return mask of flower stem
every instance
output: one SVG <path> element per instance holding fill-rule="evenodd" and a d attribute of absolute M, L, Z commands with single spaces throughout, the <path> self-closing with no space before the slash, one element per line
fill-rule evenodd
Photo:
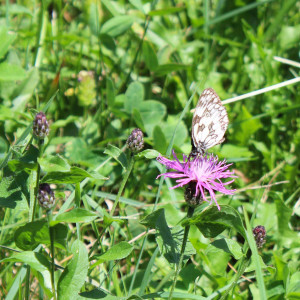
<path fill-rule="evenodd" d="M 190 224 L 185 227 L 183 241 L 182 243 L 179 261 L 177 265 L 176 266 L 175 276 L 168 299 L 171 300 L 176 284 L 179 273 L 180 273 L 184 255 L 185 250 L 187 242 L 189 232 L 190 228 Z M 188 208 L 187 216 L 188 218 L 192 217 L 192 216 L 194 212 L 194 208 L 190 206 Z"/>
<path fill-rule="evenodd" d="M 52 226 L 50 226 L 50 223 L 52 219 L 52 210 L 48 210 L 47 214 L 48 220 L 49 231 L 50 239 L 51 247 L 50 245 L 51 259 L 51 279 L 50 277 L 51 281 L 53 295 L 53 299 L 55 300 L 57 299 L 56 296 L 55 281 L 54 276 L 55 270 L 54 251 L 54 230 Z"/>
<path fill-rule="evenodd" d="M 116 198 L 114 204 L 110 213 L 110 214 L 112 217 L 117 206 L 122 193 L 124 189 L 125 185 L 132 170 L 134 163 L 135 160 L 133 155 L 132 154 L 131 159 L 128 168 L 124 176 L 119 190 Z"/>

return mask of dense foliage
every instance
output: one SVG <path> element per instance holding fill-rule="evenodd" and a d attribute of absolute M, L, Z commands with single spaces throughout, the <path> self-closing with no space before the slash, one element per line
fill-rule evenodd
<path fill-rule="evenodd" d="M 300 299 L 299 243 L 299 198 L 300 108 L 298 76 L 299 71 L 300 13 L 299 1 L 203 0 L 160 1 L 140 0 L 75 0 L 5 1 L 0 8 L 0 159 L 1 168 L 0 199 L 1 230 L 0 237 L 0 299 L 157 299 L 162 298 L 187 299 Z M 184 200 L 184 188 L 169 189 L 176 184 L 175 179 L 156 177 L 166 169 L 155 159 L 159 154 L 169 158 L 173 148 L 179 158 L 191 152 L 192 110 L 204 88 L 212 87 L 223 100 L 285 82 L 282 87 L 237 101 L 224 103 L 230 120 L 224 143 L 208 150 L 227 162 L 238 177 L 229 187 L 236 190 L 233 195 L 217 195 L 221 210 L 213 203 L 204 202 L 196 208 L 192 217 Z M 145 135 L 137 140 L 127 138 L 137 126 Z M 186 227 L 190 229 L 184 254 L 180 253 Z M 263 237 L 263 227 L 254 230 L 259 236 L 253 236 L 252 231 L 258 224 L 266 228 L 266 243 Z M 174 295 L 169 296 L 174 282 Z"/>

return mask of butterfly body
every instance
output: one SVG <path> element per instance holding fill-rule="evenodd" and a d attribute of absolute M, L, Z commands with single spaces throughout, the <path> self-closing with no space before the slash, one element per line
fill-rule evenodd
<path fill-rule="evenodd" d="M 212 88 L 208 88 L 203 91 L 200 97 L 194 112 L 192 124 L 192 142 L 193 146 L 192 155 L 198 154 L 202 155 L 210 148 L 224 141 L 224 135 L 227 129 L 229 121 L 227 113 L 225 108 L 222 104 L 220 98 Z"/>

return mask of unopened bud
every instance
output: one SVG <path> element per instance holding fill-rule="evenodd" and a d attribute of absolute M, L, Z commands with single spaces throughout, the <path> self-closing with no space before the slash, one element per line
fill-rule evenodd
<path fill-rule="evenodd" d="M 40 206 L 46 209 L 48 209 L 52 208 L 55 202 L 54 193 L 49 184 L 45 183 L 41 184 L 40 183 L 38 194 L 38 199 Z"/>
<path fill-rule="evenodd" d="M 143 132 L 138 128 L 137 128 L 133 130 L 127 140 L 127 145 L 130 150 L 134 153 L 141 151 L 144 145 L 143 134 Z"/>
<path fill-rule="evenodd" d="M 38 112 L 40 113 L 37 113 L 33 122 L 33 131 L 34 135 L 42 139 L 44 139 L 49 133 L 49 126 L 46 116 L 43 112 Z"/>
<path fill-rule="evenodd" d="M 266 231 L 264 226 L 258 225 L 260 226 L 255 227 L 253 230 L 254 237 L 257 245 L 257 248 L 261 248 L 266 241 Z"/>

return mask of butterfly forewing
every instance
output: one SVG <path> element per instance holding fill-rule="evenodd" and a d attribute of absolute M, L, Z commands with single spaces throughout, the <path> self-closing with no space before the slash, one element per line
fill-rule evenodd
<path fill-rule="evenodd" d="M 229 121 L 227 113 L 225 108 L 222 104 L 220 98 L 212 88 L 209 88 L 204 90 L 200 97 L 194 112 L 192 126 L 192 139 L 195 147 L 198 153 L 204 153 L 208 149 L 218 144 L 223 142 L 224 138 L 223 138 L 228 126 Z"/>

